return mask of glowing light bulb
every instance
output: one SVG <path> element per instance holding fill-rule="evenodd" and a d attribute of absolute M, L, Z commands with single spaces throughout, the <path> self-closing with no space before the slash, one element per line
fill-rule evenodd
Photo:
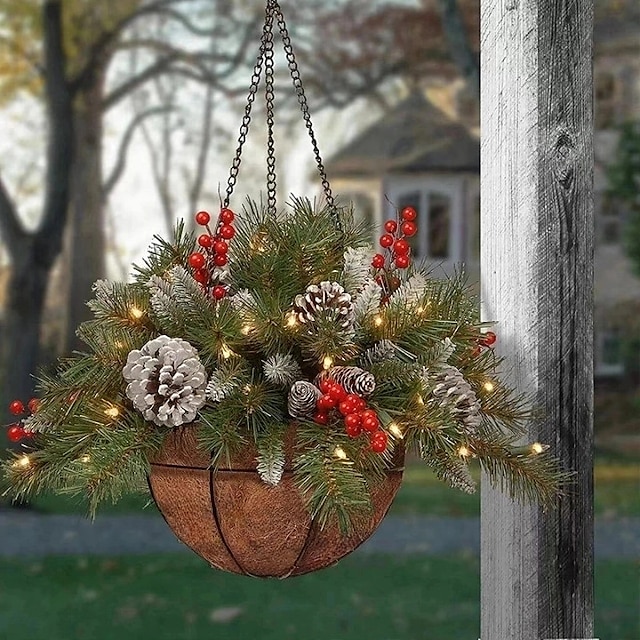
<path fill-rule="evenodd" d="M 394 422 L 392 422 L 388 427 L 389 432 L 397 438 L 402 439 L 404 434 L 399 426 L 399 425 Z"/>
<path fill-rule="evenodd" d="M 332 368 L 334 363 L 334 359 L 330 356 L 326 356 L 323 361 L 323 366 L 324 370 L 328 370 Z"/>
<path fill-rule="evenodd" d="M 337 459 L 342 460 L 348 460 L 348 457 L 346 453 L 342 447 L 337 447 L 334 451 L 334 455 Z"/>
<path fill-rule="evenodd" d="M 418 405 L 423 406 L 425 405 L 425 402 L 423 397 L 421 396 L 423 395 L 418 394 L 416 397 L 416 401 Z"/>
<path fill-rule="evenodd" d="M 538 455 L 541 454 L 546 451 L 550 448 L 549 445 L 544 445 L 540 443 L 536 442 L 531 446 L 531 450 L 534 455 Z"/>
<path fill-rule="evenodd" d="M 220 351 L 222 358 L 227 359 L 231 358 L 233 356 L 233 352 L 229 347 L 229 346 L 224 343 L 223 343 Z"/>
<path fill-rule="evenodd" d="M 296 313 L 292 311 L 287 315 L 285 324 L 289 328 L 295 328 L 298 324 L 297 314 Z"/>
<path fill-rule="evenodd" d="M 377 315 L 374 319 L 374 324 L 376 327 L 380 327 L 383 326 L 384 322 L 383 318 L 379 315 Z"/>
<path fill-rule="evenodd" d="M 491 382 L 486 382 L 484 385 L 485 392 L 486 391 L 490 393 L 494 391 L 495 389 L 495 385 Z"/>
<path fill-rule="evenodd" d="M 118 417 L 120 415 L 120 411 L 118 407 L 112 406 L 114 407 L 110 407 L 104 411 L 105 415 L 110 418 L 114 419 Z"/>
<path fill-rule="evenodd" d="M 138 320 L 142 318 L 144 314 L 144 312 L 138 308 L 134 306 L 131 306 L 129 310 L 130 315 L 133 319 Z"/>
<path fill-rule="evenodd" d="M 250 324 L 245 324 L 242 328 L 241 330 L 242 334 L 246 336 L 250 334 L 254 327 Z"/>
<path fill-rule="evenodd" d="M 14 464 L 14 466 L 25 468 L 29 467 L 31 465 L 31 461 L 28 455 L 22 455 Z"/>
<path fill-rule="evenodd" d="M 80 458 L 80 461 L 85 464 L 89 463 L 91 460 L 91 459 L 90 455 L 86 454 Z"/>
<path fill-rule="evenodd" d="M 471 456 L 471 452 L 468 447 L 464 446 L 462 446 L 458 451 L 459 456 L 463 458 L 466 458 Z"/>

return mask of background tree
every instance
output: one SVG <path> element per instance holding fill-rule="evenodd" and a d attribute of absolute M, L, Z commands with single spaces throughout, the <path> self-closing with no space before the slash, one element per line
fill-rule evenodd
<path fill-rule="evenodd" d="M 258 21 L 252 11 L 231 12 L 227 0 L 219 0 L 212 11 L 211 3 L 194 0 L 115 0 L 109 3 L 88 3 L 82 0 L 46 0 L 27 0 L 17 5 L 10 0 L 0 0 L 0 12 L 5 58 L 0 59 L 0 81 L 3 94 L 28 90 L 42 98 L 46 106 L 50 138 L 47 155 L 46 195 L 41 219 L 35 232 L 28 233 L 4 182 L 0 183 L 0 227 L 10 255 L 11 271 L 3 340 L 6 346 L 2 372 L 3 382 L 0 398 L 4 423 L 7 398 L 31 396 L 33 382 L 31 376 L 38 362 L 38 342 L 45 292 L 52 267 L 61 250 L 66 221 L 69 215 L 69 284 L 71 292 L 68 308 L 69 343 L 77 325 L 86 318 L 85 300 L 89 297 L 92 283 L 104 275 L 104 227 L 105 193 L 102 160 L 105 113 L 119 105 L 127 96 L 158 76 L 172 74 L 219 87 L 243 64 Z M 142 40 L 128 37 L 133 25 L 152 16 L 163 16 L 173 41 L 161 40 L 148 33 Z M 115 63 L 117 53 L 137 47 L 143 52 L 144 66 L 134 75 L 125 75 Z M 198 45 L 214 36 L 227 44 L 214 54 Z M 125 130 L 130 136 L 133 127 L 158 110 L 152 106 Z M 112 171 L 108 185 L 112 189 L 119 175 Z M 191 44 L 189 48 L 174 43 L 182 40 Z M 202 16 L 209 19 L 203 27 Z"/>

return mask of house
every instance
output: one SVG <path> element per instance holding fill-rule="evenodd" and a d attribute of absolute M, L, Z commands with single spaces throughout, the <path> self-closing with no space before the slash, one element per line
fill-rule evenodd
<path fill-rule="evenodd" d="M 480 159 L 478 116 L 462 80 L 436 74 L 425 79 L 423 86 L 414 90 L 367 129 L 361 132 L 329 160 L 327 168 L 333 186 L 343 201 L 352 201 L 358 214 L 365 217 L 379 233 L 385 220 L 405 205 L 415 206 L 420 216 L 420 231 L 412 246 L 414 254 L 432 265 L 436 273 L 452 273 L 456 264 L 464 263 L 471 282 L 479 281 L 480 211 L 479 177 Z M 596 148 L 595 195 L 596 217 L 595 285 L 595 371 L 598 378 L 621 377 L 629 368 L 640 371 L 640 351 L 631 355 L 623 349 L 628 330 L 621 318 L 629 315 L 629 305 L 640 304 L 640 279 L 634 276 L 622 244 L 626 213 L 607 194 L 607 167 L 614 157 L 618 138 L 616 126 L 627 120 L 640 120 L 640 9 L 630 6 L 617 14 L 606 14 L 597 21 L 595 30 Z"/>

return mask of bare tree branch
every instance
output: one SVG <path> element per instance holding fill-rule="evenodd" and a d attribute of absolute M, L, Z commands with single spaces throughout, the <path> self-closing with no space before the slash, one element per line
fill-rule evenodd
<path fill-rule="evenodd" d="M 126 167 L 126 163 L 129 147 L 136 131 L 143 121 L 152 116 L 166 112 L 170 108 L 163 106 L 150 108 L 136 115 L 131 121 L 125 131 L 120 142 L 117 158 L 114 166 L 107 179 L 105 180 L 103 189 L 105 198 L 109 196 L 120 179 Z"/>
<path fill-rule="evenodd" d="M 189 199 L 190 211 L 195 212 L 203 185 L 206 172 L 207 161 L 211 145 L 212 133 L 214 89 L 212 85 L 208 85 L 206 90 L 205 99 L 203 107 L 203 113 L 199 153 L 196 164 L 196 170 L 189 191 Z"/>

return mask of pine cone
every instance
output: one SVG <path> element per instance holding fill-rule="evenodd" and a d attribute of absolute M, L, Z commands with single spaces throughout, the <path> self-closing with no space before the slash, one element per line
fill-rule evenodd
<path fill-rule="evenodd" d="M 474 391 L 464 377 L 461 371 L 452 366 L 444 366 L 435 372 L 427 374 L 429 379 L 435 383 L 432 390 L 432 397 L 438 406 L 449 409 L 451 413 L 463 426 L 465 431 L 472 433 L 476 432 L 481 422 L 481 406 Z"/>
<path fill-rule="evenodd" d="M 354 305 L 350 294 L 346 292 L 343 286 L 336 282 L 323 281 L 318 285 L 310 285 L 304 294 L 296 297 L 294 306 L 299 321 L 303 324 L 310 324 L 321 321 L 337 322 L 341 328 L 349 329 L 353 326 L 355 319 Z"/>
<path fill-rule="evenodd" d="M 328 378 L 341 385 L 348 394 L 355 394 L 364 397 L 368 397 L 375 391 L 376 385 L 376 381 L 374 375 L 358 367 L 353 366 L 349 367 L 344 367 L 338 366 L 326 371 L 322 371 L 316 378 L 315 382 L 318 386 L 321 381 Z"/>
<path fill-rule="evenodd" d="M 122 374 L 129 383 L 126 390 L 127 396 L 146 419 L 160 426 L 176 427 L 194 421 L 198 410 L 206 403 L 205 391 L 207 380 L 205 369 L 198 357 L 197 352 L 190 343 L 178 338 L 173 339 L 163 335 L 145 344 L 141 349 L 130 352 Z"/>
<path fill-rule="evenodd" d="M 315 414 L 318 400 L 322 394 L 318 388 L 309 382 L 305 381 L 299 381 L 294 383 L 290 390 L 288 400 L 288 412 L 294 418 L 310 418 Z"/>

